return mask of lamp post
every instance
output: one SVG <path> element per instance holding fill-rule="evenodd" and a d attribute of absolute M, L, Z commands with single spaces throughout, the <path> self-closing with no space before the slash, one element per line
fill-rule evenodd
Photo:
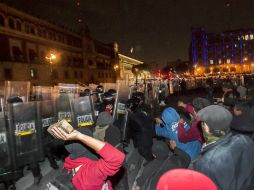
<path fill-rule="evenodd" d="M 52 53 L 50 53 L 50 55 L 45 57 L 47 61 L 48 60 L 50 64 L 51 79 L 51 83 L 53 86 L 53 71 L 52 66 L 53 62 L 56 58 L 56 55 Z"/>

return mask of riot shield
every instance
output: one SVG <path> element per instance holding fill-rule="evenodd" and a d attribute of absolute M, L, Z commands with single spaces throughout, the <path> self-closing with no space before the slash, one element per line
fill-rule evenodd
<path fill-rule="evenodd" d="M 20 98 L 24 101 L 22 102 L 27 102 L 29 101 L 30 91 L 30 82 L 24 81 L 26 82 L 18 81 L 5 81 L 5 101 L 7 104 L 7 101 L 10 97 L 15 96 L 21 97 Z"/>
<path fill-rule="evenodd" d="M 3 110 L 3 108 L 1 112 L 0 110 L 0 161 L 1 159 L 0 166 L 0 182 L 2 182 L 14 180 L 14 181 L 19 178 L 22 177 L 23 174 L 21 170 L 17 170 L 17 162 L 15 161 L 14 152 L 12 148 L 11 149 L 12 145 L 10 139 L 10 134 L 8 131 L 5 114 Z M 4 100 L 1 98 L 0 104 L 3 104 Z M 3 107 L 3 105 L 0 106 Z"/>
<path fill-rule="evenodd" d="M 49 147 L 54 145 L 55 141 L 55 139 L 47 132 L 47 128 L 51 125 L 55 123 L 56 123 L 57 120 L 55 114 L 54 105 L 53 101 L 49 101 L 51 100 L 47 101 L 42 101 L 38 102 L 39 114 L 42 130 L 42 136 L 44 148 L 48 146 Z"/>
<path fill-rule="evenodd" d="M 41 128 L 39 120 L 38 122 L 38 117 L 37 102 L 25 102 L 23 103 L 18 103 L 8 104 L 7 109 L 8 107 L 8 113 L 7 117 L 11 136 L 12 145 L 13 145 L 12 149 L 14 150 L 16 160 L 19 167 L 27 166 L 26 165 L 40 161 L 43 159 L 42 142 L 41 135 Z"/>
<path fill-rule="evenodd" d="M 71 98 L 75 98 L 79 97 L 80 88 L 78 84 L 73 84 L 59 83 L 58 86 L 53 87 L 55 88 L 55 92 L 58 94 L 63 93 L 68 94 Z"/>
<path fill-rule="evenodd" d="M 32 94 L 33 100 L 39 101 L 48 100 L 52 100 L 53 98 L 53 87 L 43 86 L 33 86 L 32 90 Z"/>
<path fill-rule="evenodd" d="M 86 97 L 82 97 L 74 99 L 73 98 L 72 105 L 74 116 L 74 123 L 73 127 L 75 128 L 80 127 L 89 127 L 94 125 L 95 123 L 95 114 L 91 99 L 91 97 L 89 96 L 84 96 Z"/>
<path fill-rule="evenodd" d="M 57 120 L 60 121 L 64 119 L 72 125 L 73 125 L 73 115 L 71 107 L 71 99 L 69 95 L 65 93 L 60 93 L 56 100 L 56 108 Z"/>

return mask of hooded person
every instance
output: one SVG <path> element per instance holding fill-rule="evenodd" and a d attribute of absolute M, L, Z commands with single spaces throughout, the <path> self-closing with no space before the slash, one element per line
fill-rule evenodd
<path fill-rule="evenodd" d="M 187 121 L 182 119 L 179 121 L 178 130 L 178 137 L 180 142 L 185 143 L 197 140 L 202 144 L 205 142 L 203 136 L 202 131 L 200 125 L 200 121 L 198 117 L 196 116 L 196 112 L 205 107 L 211 105 L 210 101 L 204 98 L 203 98 L 197 97 L 199 98 L 195 98 L 192 102 L 193 106 L 189 104 L 187 104 L 180 100 L 179 102 L 178 100 L 178 105 L 184 108 L 185 108 L 185 110 L 189 112 L 189 113 L 192 117 L 192 119 L 190 123 L 191 127 L 187 131 L 184 127 L 184 121 Z"/>
<path fill-rule="evenodd" d="M 94 133 L 93 134 L 94 138 L 99 139 L 97 140 L 105 141 L 109 143 L 113 146 L 117 146 L 121 141 L 121 133 L 119 129 L 113 125 L 114 120 L 110 113 L 106 112 L 101 112 L 98 116 Z"/>
<path fill-rule="evenodd" d="M 176 143 L 177 147 L 184 151 L 190 156 L 192 161 L 195 160 L 199 153 L 201 148 L 201 144 L 198 140 L 185 143 L 181 143 L 178 138 L 177 132 L 178 130 L 178 126 L 180 117 L 179 115 L 174 108 L 168 107 L 163 111 L 161 120 L 156 119 L 157 123 L 155 126 L 156 136 L 161 136 L 169 140 L 173 140 L 177 142 Z M 189 131 L 190 127 L 185 121 L 184 126 L 184 128 Z"/>
<path fill-rule="evenodd" d="M 202 122 L 201 125 L 204 136 L 207 144 L 203 149 L 199 158 L 194 165 L 194 169 L 206 175 L 212 179 L 220 190 L 249 190 L 253 189 L 254 179 L 253 170 L 254 172 L 254 143 L 249 137 L 240 134 L 234 135 L 230 132 L 230 126 L 233 118 L 231 113 L 225 108 L 221 106 L 215 105 L 211 105 L 204 108 L 197 113 L 198 116 Z"/>
<path fill-rule="evenodd" d="M 168 190 L 166 189 L 175 190 L 217 190 L 217 188 L 213 181 L 208 177 L 201 173 L 192 170 L 184 169 L 173 169 L 175 170 L 171 170 L 166 173 L 160 178 L 157 186 L 157 190 Z"/>
<path fill-rule="evenodd" d="M 253 124 L 254 120 L 254 115 L 253 111 L 249 102 L 245 100 L 241 101 L 238 101 L 234 107 L 233 114 L 234 112 L 233 120 L 231 124 L 231 129 L 233 134 L 243 134 L 248 136 L 252 138 L 254 138 L 254 128 Z"/>
<path fill-rule="evenodd" d="M 112 190 L 112 186 L 107 177 L 115 175 L 122 165 L 125 157 L 124 154 L 109 144 L 98 140 L 91 137 L 92 135 L 90 129 L 84 127 L 74 131 L 69 134 L 58 128 L 52 128 L 52 132 L 56 138 L 67 141 L 65 147 L 69 153 L 69 156 L 65 158 L 64 167 L 67 171 L 67 172 L 72 174 L 72 178 L 71 181 L 76 190 L 98 190 L 105 189 Z"/>
<path fill-rule="evenodd" d="M 99 140 L 107 142 L 118 149 L 119 150 L 123 151 L 123 147 L 121 141 L 121 133 L 120 129 L 114 126 L 113 123 L 113 118 L 110 113 L 105 111 L 106 112 L 101 112 L 98 116 L 94 133 L 93 134 L 94 138 L 98 139 Z M 112 183 L 113 188 L 116 189 L 120 189 L 127 188 L 128 186 L 128 177 L 127 172 L 125 168 L 125 163 L 120 169 L 120 170 L 116 175 L 111 178 L 110 179 Z"/>
<path fill-rule="evenodd" d="M 173 153 L 170 150 L 167 144 L 163 141 L 154 139 L 152 150 L 155 157 L 155 159 L 148 163 L 143 170 L 141 175 L 139 176 L 137 180 L 136 189 L 148 190 L 152 189 L 156 189 L 156 186 L 159 179 L 163 174 L 169 170 L 171 170 L 177 168 L 186 168 L 189 166 L 190 162 L 190 157 L 185 152 L 180 149 L 176 147 L 176 143 L 171 141 L 170 144 L 170 148 L 172 149 Z"/>

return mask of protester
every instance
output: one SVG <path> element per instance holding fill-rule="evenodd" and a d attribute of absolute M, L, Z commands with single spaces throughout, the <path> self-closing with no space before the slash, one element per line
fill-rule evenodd
<path fill-rule="evenodd" d="M 212 78 L 208 78 L 206 81 L 206 87 L 205 85 L 206 89 L 205 87 L 206 91 L 206 99 L 207 99 L 212 102 L 213 102 L 214 94 L 213 79 Z"/>
<path fill-rule="evenodd" d="M 184 127 L 184 122 L 187 121 L 182 118 L 179 120 L 178 129 L 178 138 L 180 142 L 185 143 L 192 141 L 198 140 L 201 144 L 201 146 L 205 142 L 200 125 L 200 121 L 198 117 L 196 115 L 196 111 L 198 111 L 203 108 L 209 105 L 210 105 L 210 103 L 207 99 L 201 98 L 195 98 L 193 101 L 194 108 L 192 105 L 186 103 L 186 101 L 184 98 L 180 98 L 178 101 L 178 106 L 182 107 L 191 115 L 192 119 L 192 120 L 190 123 L 191 127 L 187 131 Z"/>
<path fill-rule="evenodd" d="M 177 132 L 178 130 L 178 126 L 180 117 L 178 113 L 173 108 L 169 107 L 163 111 L 161 119 L 157 118 L 156 119 L 156 123 L 157 123 L 155 127 L 156 134 L 159 136 L 161 136 L 167 139 L 176 141 L 177 147 L 184 151 L 190 156 L 192 161 L 195 160 L 200 151 L 201 147 L 201 143 L 198 140 L 186 143 L 181 143 L 178 138 Z M 188 130 L 190 128 L 188 124 L 185 121 L 184 126 L 184 128 Z"/>
<path fill-rule="evenodd" d="M 113 146 L 118 146 L 121 140 L 121 134 L 120 129 L 114 126 L 113 123 L 114 121 L 112 116 L 107 112 L 101 112 L 98 116 L 96 124 L 95 130 L 93 133 L 93 137 L 99 140 L 108 142 L 110 144 Z"/>
<path fill-rule="evenodd" d="M 237 92 L 232 83 L 233 82 L 224 82 L 222 86 L 223 94 L 222 98 L 217 99 L 217 102 L 222 102 L 225 107 L 228 108 L 232 108 L 240 97 L 239 93 Z"/>
<path fill-rule="evenodd" d="M 146 165 L 141 175 L 137 180 L 137 183 L 136 190 L 147 190 L 156 189 L 156 186 L 160 177 L 166 172 L 173 169 L 178 168 L 186 168 L 189 166 L 190 162 L 190 157 L 185 152 L 178 148 L 177 147 L 175 141 L 170 141 L 169 144 L 174 153 L 172 154 L 169 150 L 168 146 L 167 145 L 164 141 L 154 140 L 153 147 L 153 154 L 156 158 Z"/>
<path fill-rule="evenodd" d="M 247 101 L 238 101 L 235 106 L 234 109 L 234 115 L 233 120 L 231 125 L 232 133 L 235 134 L 242 134 L 247 135 L 252 138 L 254 137 L 254 125 L 253 127 L 254 119 L 254 114 L 249 102 Z"/>
<path fill-rule="evenodd" d="M 121 167 L 125 157 L 124 154 L 109 144 L 98 140 L 87 135 L 91 130 L 84 128 L 80 128 L 79 131 L 75 130 L 69 134 L 66 133 L 62 130 L 56 127 L 51 130 L 57 138 L 66 141 L 70 143 L 65 146 L 70 154 L 65 160 L 64 164 L 64 168 L 69 172 L 73 172 L 72 182 L 76 190 L 91 190 L 112 189 L 110 181 L 107 180 L 108 176 L 113 176 Z M 94 150 L 100 157 L 98 160 L 96 156 L 87 148 Z"/>
<path fill-rule="evenodd" d="M 101 112 L 98 116 L 94 133 L 93 134 L 94 138 L 98 139 L 99 140 L 107 142 L 116 148 L 121 151 L 123 151 L 123 148 L 121 140 L 121 134 L 120 129 L 114 126 L 113 121 L 114 121 L 112 116 L 107 112 Z M 112 183 L 113 188 L 116 190 L 124 189 L 128 189 L 128 176 L 126 167 L 126 163 L 125 163 L 118 173 L 111 178 L 110 179 Z"/>
<path fill-rule="evenodd" d="M 249 190 L 253 189 L 254 179 L 253 170 L 254 172 L 254 142 L 248 137 L 244 135 L 238 134 L 233 136 L 230 131 L 230 127 L 232 119 L 232 115 L 226 108 L 216 105 L 211 105 L 200 110 L 197 114 L 202 122 L 201 124 L 203 132 L 207 145 L 202 150 L 200 158 L 196 161 L 194 165 L 194 169 L 206 175 L 212 179 L 220 190 Z"/>
<path fill-rule="evenodd" d="M 169 171 L 161 177 L 159 181 L 157 186 L 157 190 L 217 190 L 217 188 L 213 181 L 208 177 L 201 173 L 192 170 L 184 169 L 175 169 Z"/>
<path fill-rule="evenodd" d="M 141 99 L 136 97 L 131 98 L 127 103 L 128 113 L 129 111 L 128 118 L 128 123 L 126 133 L 126 140 L 133 139 L 133 143 L 135 148 L 137 148 L 139 154 L 143 156 L 146 160 L 148 162 L 152 160 L 154 158 L 152 154 L 152 149 L 154 132 L 153 127 L 153 119 L 144 108 L 143 104 L 141 104 Z"/>
<path fill-rule="evenodd" d="M 247 97 L 247 88 L 246 87 L 242 85 L 238 85 L 236 89 L 239 94 L 240 99 L 246 99 Z"/>

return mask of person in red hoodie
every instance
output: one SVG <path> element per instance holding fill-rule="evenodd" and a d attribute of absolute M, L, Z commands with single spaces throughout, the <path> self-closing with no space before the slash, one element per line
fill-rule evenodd
<path fill-rule="evenodd" d="M 124 154 L 109 144 L 101 141 L 89 136 L 89 129 L 82 128 L 78 130 L 74 130 L 72 133 L 68 134 L 59 128 L 54 127 L 52 130 L 56 138 L 66 141 L 71 141 L 64 147 L 69 151 L 70 155 L 66 158 L 64 164 L 64 168 L 69 172 L 73 174 L 72 183 L 76 190 L 104 190 L 102 189 L 113 190 L 110 182 L 107 178 L 116 174 L 122 165 L 125 158 Z M 99 156 L 99 160 L 89 149 L 89 148 L 95 151 Z M 83 131 L 86 130 L 86 132 Z"/>
<path fill-rule="evenodd" d="M 185 99 L 184 98 L 180 98 L 178 101 L 178 106 L 184 108 L 186 112 L 190 113 L 189 114 L 192 119 L 191 124 L 191 128 L 188 130 L 187 131 L 184 127 L 184 123 L 185 121 L 181 118 L 178 125 L 178 138 L 180 142 L 185 143 L 192 141 L 199 140 L 199 141 L 202 145 L 205 141 L 200 127 L 199 126 L 200 121 L 198 117 L 196 116 L 196 112 L 205 107 L 209 105 L 210 105 L 210 103 L 207 99 L 201 98 L 195 98 L 192 103 L 193 103 L 194 106 L 190 105 L 192 104 L 187 104 Z"/>

